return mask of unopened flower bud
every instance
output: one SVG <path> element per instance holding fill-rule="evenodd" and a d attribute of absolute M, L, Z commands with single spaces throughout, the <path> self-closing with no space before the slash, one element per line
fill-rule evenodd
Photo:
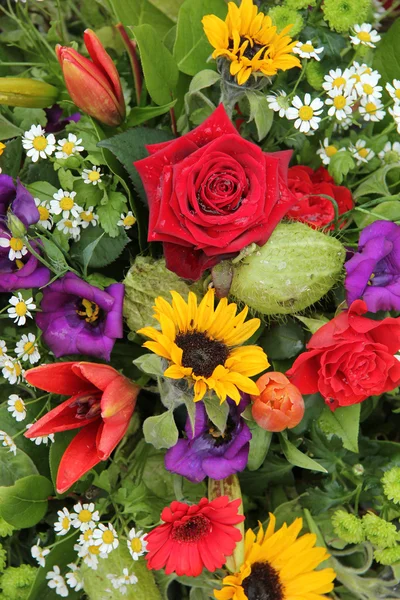
<path fill-rule="evenodd" d="M 19 107 L 38 108 L 44 108 L 50 106 L 55 103 L 59 92 L 57 88 L 47 83 L 29 78 L 7 77 L 0 77 L 0 104 Z"/>
<path fill-rule="evenodd" d="M 359 464 L 355 464 L 352 469 L 353 473 L 358 476 L 362 476 L 363 475 L 365 470 L 363 466 L 364 465 L 357 463 Z"/>
<path fill-rule="evenodd" d="M 23 222 L 14 214 L 10 211 L 7 216 L 7 224 L 8 228 L 11 232 L 13 237 L 18 238 L 22 238 L 26 235 L 27 229 Z"/>
<path fill-rule="evenodd" d="M 252 403 L 252 415 L 257 424 L 266 431 L 275 432 L 280 432 L 287 428 L 290 429 L 297 426 L 303 418 L 305 409 L 303 397 L 297 387 L 291 384 L 284 374 L 277 372 L 267 372 L 258 379 L 256 384 L 260 391 L 260 396 L 251 395 Z"/>

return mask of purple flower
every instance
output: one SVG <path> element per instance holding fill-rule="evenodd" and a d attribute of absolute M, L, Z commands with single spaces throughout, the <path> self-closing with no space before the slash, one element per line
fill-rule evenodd
<path fill-rule="evenodd" d="M 379 220 L 364 228 L 360 236 L 358 250 L 351 259 L 344 264 L 347 272 L 345 283 L 348 305 L 360 298 L 366 302 L 369 311 L 374 312 L 382 310 L 400 310 L 400 226 L 389 221 Z"/>
<path fill-rule="evenodd" d="M 78 122 L 80 120 L 81 116 L 79 112 L 73 113 L 72 115 L 62 118 L 63 110 L 57 103 L 51 107 L 44 110 L 47 117 L 47 123 L 45 127 L 46 133 L 57 133 L 63 130 L 70 121 Z"/>
<path fill-rule="evenodd" d="M 165 466 L 170 471 L 184 476 L 192 482 L 200 482 L 207 476 L 217 480 L 223 479 L 244 469 L 247 465 L 249 450 L 249 443 L 252 435 L 241 415 L 249 401 L 247 394 L 242 394 L 242 400 L 238 406 L 228 398 L 230 408 L 225 432 L 222 436 L 217 429 L 208 419 L 203 401 L 196 403 L 195 424 L 194 436 L 188 417 L 185 427 L 187 439 L 180 439 L 175 446 L 169 449 L 165 456 Z"/>
<path fill-rule="evenodd" d="M 50 271 L 38 261 L 36 257 L 29 253 L 19 261 L 10 261 L 7 255 L 7 249 L 4 253 L 5 249 L 0 247 L 0 292 L 8 292 L 20 289 L 25 289 L 42 287 L 48 283 L 50 279 Z M 31 242 L 32 247 L 39 253 L 38 245 L 35 242 Z M 2 231 L 0 227 L 0 236 Z"/>
<path fill-rule="evenodd" d="M 0 218 L 3 224 L 7 225 L 7 215 L 9 211 L 17 217 L 27 228 L 31 225 L 39 221 L 40 216 L 33 197 L 23 185 L 18 181 L 15 187 L 13 180 L 9 175 L 1 174 L 0 177 Z"/>
<path fill-rule="evenodd" d="M 124 285 L 116 283 L 109 286 L 103 291 L 82 280 L 73 273 L 68 273 L 44 289 L 41 305 L 42 312 L 36 314 L 36 323 L 43 332 L 43 339 L 57 357 L 69 354 L 85 354 L 108 360 L 116 339 L 123 337 L 122 320 L 122 312 L 124 292 Z"/>

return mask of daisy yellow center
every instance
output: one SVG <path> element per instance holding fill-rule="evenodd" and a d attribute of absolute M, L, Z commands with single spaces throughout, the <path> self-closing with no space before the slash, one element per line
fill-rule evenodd
<path fill-rule="evenodd" d="M 365 106 L 365 109 L 368 114 L 375 114 L 377 110 L 377 106 L 373 103 L 372 102 L 368 102 Z"/>
<path fill-rule="evenodd" d="M 88 523 L 92 518 L 92 514 L 89 510 L 85 509 L 82 509 L 79 514 L 78 517 L 79 520 L 83 523 Z"/>
<path fill-rule="evenodd" d="M 22 370 L 20 365 L 18 364 L 20 363 L 15 363 L 14 366 L 14 371 L 16 376 L 19 377 L 21 374 Z"/>
<path fill-rule="evenodd" d="M 363 158 L 367 158 L 366 157 L 368 154 L 368 149 L 364 148 L 362 148 L 358 150 L 358 154 Z"/>
<path fill-rule="evenodd" d="M 304 121 L 306 121 L 310 120 L 313 116 L 314 112 L 312 108 L 309 106 L 302 106 L 299 110 L 299 118 Z"/>
<path fill-rule="evenodd" d="M 14 408 L 17 412 L 22 413 L 24 412 L 25 408 L 23 403 L 21 399 L 17 399 L 14 405 Z"/>
<path fill-rule="evenodd" d="M 136 221 L 135 217 L 131 216 L 133 215 L 129 215 L 125 217 L 123 221 L 125 227 L 126 226 L 133 226 Z"/>
<path fill-rule="evenodd" d="M 67 141 L 69 142 L 65 142 L 62 147 L 62 150 L 65 154 L 70 155 L 73 153 L 74 148 L 74 144 L 75 143 Z"/>
<path fill-rule="evenodd" d="M 351 78 L 355 80 L 357 83 L 361 81 L 361 79 L 360 75 L 356 74 L 352 75 Z"/>
<path fill-rule="evenodd" d="M 343 95 L 339 95 L 334 98 L 333 103 L 336 109 L 342 109 L 346 104 L 346 99 Z"/>
<path fill-rule="evenodd" d="M 325 152 L 326 154 L 329 158 L 336 154 L 338 151 L 336 147 L 332 145 L 330 145 L 325 148 Z"/>
<path fill-rule="evenodd" d="M 40 221 L 45 221 L 50 218 L 50 213 L 48 209 L 47 208 L 43 206 L 39 206 L 38 209 L 39 213 L 39 217 Z"/>
<path fill-rule="evenodd" d="M 339 87 L 346 84 L 346 82 L 345 78 L 344 78 L 340 76 L 340 77 L 335 78 L 332 83 L 333 87 Z"/>
<path fill-rule="evenodd" d="M 399 99 L 400 99 L 400 88 L 398 89 L 396 89 L 395 94 L 396 98 Z"/>
<path fill-rule="evenodd" d="M 314 50 L 314 49 L 313 45 L 309 44 L 303 44 L 301 47 L 301 51 L 303 51 L 309 53 L 313 52 Z"/>
<path fill-rule="evenodd" d="M 35 347 L 34 342 L 28 342 L 24 344 L 24 352 L 28 354 L 29 355 L 33 354 L 35 350 Z"/>
<path fill-rule="evenodd" d="M 364 93 L 368 95 L 373 94 L 374 90 L 373 86 L 370 86 L 372 85 L 365 83 L 367 84 L 363 84 L 363 89 Z"/>
<path fill-rule="evenodd" d="M 83 535 L 84 541 L 88 542 L 90 539 L 93 533 L 93 530 L 91 529 L 87 529 L 89 530 L 85 531 Z"/>
<path fill-rule="evenodd" d="M 24 301 L 20 301 L 16 304 L 15 309 L 15 311 L 18 316 L 25 316 L 27 312 L 27 307 Z"/>
<path fill-rule="evenodd" d="M 63 210 L 70 210 L 73 208 L 74 204 L 74 202 L 72 198 L 68 196 L 66 197 L 64 197 L 60 202 L 60 206 L 62 209 Z"/>
<path fill-rule="evenodd" d="M 192 368 L 194 374 L 198 376 L 211 377 L 215 368 L 219 365 L 223 365 L 228 357 L 229 353 L 229 349 L 224 343 L 210 338 L 203 332 L 193 331 L 194 332 L 181 333 L 176 336 L 175 343 L 183 350 L 182 363 L 184 367 Z"/>
<path fill-rule="evenodd" d="M 280 580 L 279 573 L 267 562 L 254 562 L 251 567 L 251 574 L 243 580 L 242 585 L 245 594 L 248 600 L 265 600 L 282 600 L 285 598 L 282 584 Z"/>
<path fill-rule="evenodd" d="M 24 263 L 20 260 L 18 258 L 15 262 L 18 269 L 22 269 L 20 268 L 24 267 Z"/>
<path fill-rule="evenodd" d="M 137 553 L 141 551 L 142 549 L 142 543 L 140 539 L 141 538 L 134 538 L 131 540 L 131 544 L 130 544 L 132 551 Z"/>
<path fill-rule="evenodd" d="M 363 42 L 367 42 L 371 41 L 371 34 L 365 31 L 362 31 L 356 34 L 359 40 Z"/>
<path fill-rule="evenodd" d="M 37 136 L 39 137 L 35 137 L 32 143 L 34 148 L 38 151 L 43 151 L 47 146 L 47 139 L 43 136 Z"/>
<path fill-rule="evenodd" d="M 72 229 L 73 228 L 73 224 L 71 220 L 65 220 L 64 222 L 64 226 L 68 229 Z"/>
<path fill-rule="evenodd" d="M 94 217 L 93 213 L 89 212 L 84 212 L 80 214 L 82 220 L 86 222 L 90 222 L 92 221 Z"/>
<path fill-rule="evenodd" d="M 61 524 L 63 529 L 68 529 L 70 524 L 70 520 L 69 518 L 65 516 L 62 521 Z"/>
<path fill-rule="evenodd" d="M 107 544 L 111 544 L 113 543 L 115 538 L 113 534 L 110 530 L 108 530 L 103 533 L 102 538 L 103 542 Z"/>
<path fill-rule="evenodd" d="M 99 546 L 94 545 L 90 545 L 88 548 L 89 553 L 93 555 L 99 555 L 100 553 L 100 551 Z"/>
<path fill-rule="evenodd" d="M 4 354 L 3 348 L 0 346 L 0 356 L 3 356 Z"/>
<path fill-rule="evenodd" d="M 15 251 L 21 251 L 23 247 L 23 241 L 21 238 L 11 237 L 10 240 L 10 248 Z"/>
<path fill-rule="evenodd" d="M 91 171 L 90 171 L 88 175 L 88 179 L 93 182 L 96 181 L 98 181 L 100 178 L 100 173 L 97 171 L 93 171 L 95 170 Z"/>

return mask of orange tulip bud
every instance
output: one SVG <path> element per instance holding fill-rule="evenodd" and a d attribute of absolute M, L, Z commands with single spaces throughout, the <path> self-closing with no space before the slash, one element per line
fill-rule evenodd
<path fill-rule="evenodd" d="M 254 419 L 259 426 L 267 431 L 274 432 L 280 432 L 287 428 L 291 429 L 298 425 L 303 417 L 305 409 L 303 398 L 297 387 L 290 383 L 286 376 L 279 372 L 268 372 L 260 377 L 256 383 L 261 395 L 251 395 L 252 403 L 252 414 Z"/>
<path fill-rule="evenodd" d="M 84 34 L 84 42 L 92 60 L 85 58 L 74 49 L 57 45 L 56 50 L 57 57 L 61 65 L 67 89 L 73 101 L 81 110 L 105 124 L 111 126 L 118 126 L 125 117 L 125 104 L 118 72 L 113 61 L 93 31 L 87 29 Z"/>

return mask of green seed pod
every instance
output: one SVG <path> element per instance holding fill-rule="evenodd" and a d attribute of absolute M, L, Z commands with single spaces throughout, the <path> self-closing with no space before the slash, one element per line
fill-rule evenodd
<path fill-rule="evenodd" d="M 345 256 L 345 250 L 341 243 L 336 239 L 313 229 L 302 223 L 281 223 L 274 231 L 267 243 L 234 267 L 234 273 L 230 294 L 236 300 L 265 315 L 284 314 L 293 314 L 306 308 L 321 299 L 333 286 L 341 274 Z"/>

